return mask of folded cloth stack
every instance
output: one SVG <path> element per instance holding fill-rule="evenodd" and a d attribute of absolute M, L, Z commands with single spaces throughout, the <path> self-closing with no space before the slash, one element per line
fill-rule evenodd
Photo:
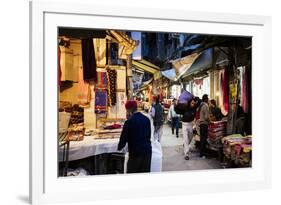
<path fill-rule="evenodd" d="M 77 124 L 73 125 L 72 126 L 68 128 L 67 139 L 69 141 L 82 141 L 84 138 L 85 129 L 82 123 L 81 124 Z"/>
<path fill-rule="evenodd" d="M 223 146 L 223 150 L 225 157 L 232 161 L 234 161 L 237 165 L 244 166 L 250 166 L 251 162 L 252 142 L 252 137 L 251 135 L 247 136 L 243 136 L 239 134 L 233 134 L 235 135 L 230 135 L 223 138 L 222 139 Z"/>
<path fill-rule="evenodd" d="M 208 129 L 208 134 L 209 140 L 214 141 L 218 140 L 217 139 L 222 137 L 225 136 L 226 132 L 226 123 L 228 122 L 224 121 L 214 121 L 210 123 Z"/>
<path fill-rule="evenodd" d="M 104 127 L 104 129 L 109 129 L 110 130 L 114 129 L 118 129 L 122 127 L 121 124 L 116 124 L 115 122 L 115 124 Z"/>

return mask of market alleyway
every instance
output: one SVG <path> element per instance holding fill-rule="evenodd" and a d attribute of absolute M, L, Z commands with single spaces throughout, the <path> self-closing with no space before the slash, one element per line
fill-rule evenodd
<path fill-rule="evenodd" d="M 193 170 L 212 169 L 216 169 L 221 168 L 220 162 L 216 159 L 200 159 L 198 151 L 195 151 L 191 153 L 191 158 L 190 160 L 186 160 L 184 159 L 183 150 L 183 146 L 182 131 L 180 128 L 179 133 L 179 138 L 176 138 L 176 136 L 172 134 L 171 129 L 169 125 L 165 124 L 163 129 L 163 133 L 162 137 L 161 142 L 163 153 L 162 171 L 178 171 Z"/>

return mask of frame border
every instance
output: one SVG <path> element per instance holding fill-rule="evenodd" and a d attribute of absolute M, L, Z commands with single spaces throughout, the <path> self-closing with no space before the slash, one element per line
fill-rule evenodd
<path fill-rule="evenodd" d="M 30 80 L 29 87 L 29 106 L 30 114 L 29 118 L 30 124 L 29 129 L 30 143 L 29 158 L 30 156 L 29 175 L 30 185 L 29 187 L 30 203 L 35 204 L 39 204 L 48 201 L 45 195 L 44 159 L 45 148 L 44 143 L 44 103 L 45 103 L 43 90 L 45 90 L 44 83 L 44 37 L 44 13 L 84 15 L 131 18 L 150 19 L 197 22 L 228 24 L 250 25 L 261 26 L 264 28 L 264 36 L 266 44 L 267 55 L 264 57 L 264 61 L 268 64 L 266 80 L 264 88 L 271 104 L 272 94 L 272 89 L 271 46 L 271 17 L 266 16 L 233 14 L 189 11 L 185 10 L 173 10 L 145 8 L 108 6 L 85 3 L 72 2 L 68 4 L 65 2 L 39 1 L 29 1 L 29 17 L 30 25 L 29 30 L 30 34 L 29 38 L 30 46 L 29 52 L 30 52 L 29 62 L 30 66 L 29 73 Z M 272 120 L 272 109 L 267 109 L 264 114 L 267 120 L 265 127 L 268 134 L 265 146 L 265 155 L 264 180 L 257 188 L 271 188 L 271 158 L 272 130 L 271 126 Z M 251 185 L 246 186 L 240 190 L 245 190 L 252 189 Z M 43 83 L 38 84 L 38 79 L 41 79 Z"/>

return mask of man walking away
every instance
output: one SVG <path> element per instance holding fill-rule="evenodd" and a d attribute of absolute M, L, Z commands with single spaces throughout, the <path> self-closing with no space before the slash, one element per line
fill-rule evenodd
<path fill-rule="evenodd" d="M 127 113 L 128 118 L 124 124 L 118 146 L 118 150 L 122 150 L 128 142 L 129 159 L 127 165 L 127 173 L 135 173 L 150 172 L 151 160 L 152 151 L 151 142 L 151 126 L 149 118 L 140 112 L 137 112 L 137 101 L 127 101 L 125 105 Z"/>
<path fill-rule="evenodd" d="M 155 130 L 154 134 L 155 138 L 156 139 L 157 139 L 160 143 L 163 130 L 164 117 L 164 113 L 163 108 L 159 101 L 159 96 L 157 96 L 155 100 L 155 104 L 152 107 L 151 111 L 151 115 L 153 119 Z"/>
<path fill-rule="evenodd" d="M 182 115 L 182 127 L 183 139 L 184 155 L 186 160 L 189 160 L 190 158 L 190 144 L 193 138 L 193 121 L 195 117 L 196 113 L 196 110 L 199 104 L 198 105 L 199 101 L 198 98 L 193 98 L 186 104 L 178 104 L 175 108 L 177 109 L 175 109 L 177 113 Z"/>
<path fill-rule="evenodd" d="M 209 111 L 208 100 L 209 102 L 208 95 L 206 94 L 204 94 L 202 98 L 202 102 L 199 109 L 200 115 L 199 123 L 200 125 L 200 156 L 201 158 L 205 158 L 206 156 L 206 149 L 208 133 L 208 125 L 210 120 L 209 119 Z"/>
<path fill-rule="evenodd" d="M 179 125 L 180 115 L 175 112 L 176 100 L 177 99 L 173 99 L 173 101 L 171 102 L 173 102 L 169 109 L 168 115 L 168 119 L 169 118 L 171 119 L 172 129 L 172 134 L 174 134 L 174 129 L 176 129 L 176 136 L 178 139 L 179 133 Z"/>

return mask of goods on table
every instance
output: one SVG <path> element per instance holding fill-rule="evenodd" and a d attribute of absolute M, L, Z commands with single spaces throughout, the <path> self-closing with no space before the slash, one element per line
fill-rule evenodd
<path fill-rule="evenodd" d="M 97 129 L 99 130 L 95 130 L 93 136 L 96 139 L 107 139 L 120 138 L 120 137 L 122 130 L 123 129 L 115 129 L 109 130 Z"/>
<path fill-rule="evenodd" d="M 251 162 L 252 144 L 252 137 L 251 135 L 247 136 L 243 136 L 239 134 L 233 134 L 235 135 L 230 135 L 223 138 L 222 138 L 224 157 L 225 155 L 226 160 L 233 162 L 237 165 L 244 167 L 246 167 L 251 166 Z"/>
<path fill-rule="evenodd" d="M 85 127 L 84 129 L 83 123 L 79 123 L 81 124 L 75 124 L 71 125 L 68 129 L 67 138 L 68 141 L 80 141 L 84 139 Z"/>
<path fill-rule="evenodd" d="M 209 124 L 208 131 L 208 136 L 210 141 L 216 141 L 224 136 L 225 136 L 226 132 L 226 128 L 227 122 L 225 121 L 213 121 Z"/>

